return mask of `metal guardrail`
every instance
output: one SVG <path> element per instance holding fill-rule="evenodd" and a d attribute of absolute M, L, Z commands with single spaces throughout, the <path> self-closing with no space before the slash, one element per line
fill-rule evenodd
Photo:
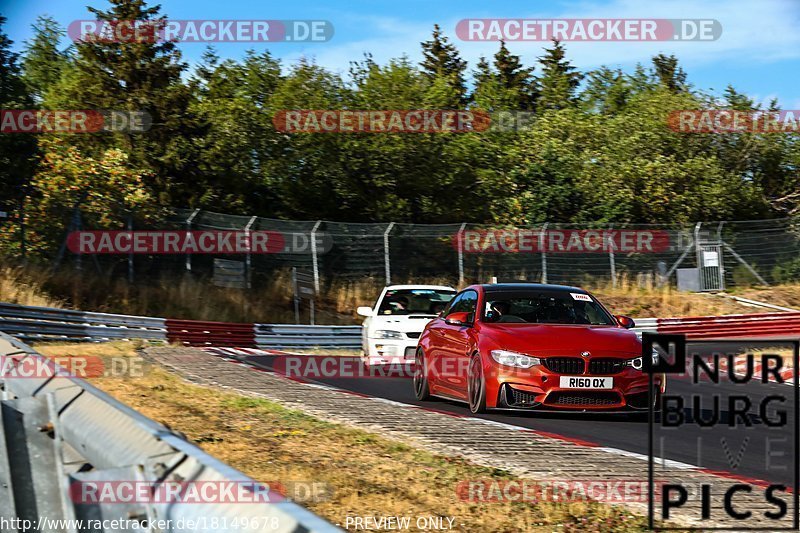
<path fill-rule="evenodd" d="M 170 319 L 79 311 L 4 303 L 0 302 L 0 330 L 23 340 L 56 341 L 102 341 L 118 339 L 142 339 L 181 343 L 196 346 L 236 346 L 240 347 L 259 346 L 267 348 L 315 347 L 359 348 L 361 344 L 361 326 L 324 326 L 277 324 L 235 324 L 220 322 Z"/>
<path fill-rule="evenodd" d="M 144 339 L 178 343 L 194 346 L 219 346 L 276 348 L 309 347 L 357 349 L 361 347 L 361 325 L 312 325 L 231 323 L 190 320 L 182 320 L 88 312 L 0 303 L 0 330 L 24 340 L 102 341 L 116 339 Z M 633 329 L 637 332 L 685 333 L 692 338 L 717 338 L 800 334 L 800 311 L 791 312 L 699 317 L 653 318 L 637 318 Z"/>
<path fill-rule="evenodd" d="M 75 498 L 73 488 L 81 483 L 134 482 L 153 487 L 190 482 L 205 483 L 239 483 L 249 487 L 261 485 L 255 481 L 204 452 L 174 432 L 117 401 L 81 379 L 66 376 L 22 377 L 7 373 L 0 376 L 3 387 L 0 433 L 0 517 L 15 517 L 38 525 L 40 520 L 169 520 L 167 529 L 134 528 L 110 525 L 97 531 L 147 531 L 202 532 L 228 530 L 236 520 L 236 532 L 336 532 L 341 530 L 296 504 L 285 500 L 273 492 L 264 492 L 269 503 L 263 501 L 243 503 L 181 501 L 177 496 L 156 501 L 123 503 L 87 503 Z M 18 364 L 31 359 L 41 359 L 40 363 L 53 366 L 31 348 L 0 332 L 0 355 L 7 363 L 2 367 L 7 370 L 10 356 Z M 40 531 L 77 533 L 76 522 L 54 524 Z M 3 529 L 15 533 L 17 529 Z"/>
<path fill-rule="evenodd" d="M 98 341 L 114 339 L 135 339 L 166 340 L 166 330 L 165 319 L 159 318 L 88 312 L 4 303 L 0 303 L 0 330 L 25 340 L 47 340 Z"/>
<path fill-rule="evenodd" d="M 297 347 L 317 347 L 360 348 L 362 344 L 361 337 L 362 327 L 358 325 L 348 326 L 322 326 L 300 325 L 260 324 L 255 324 L 255 342 L 257 346 L 272 348 Z"/>

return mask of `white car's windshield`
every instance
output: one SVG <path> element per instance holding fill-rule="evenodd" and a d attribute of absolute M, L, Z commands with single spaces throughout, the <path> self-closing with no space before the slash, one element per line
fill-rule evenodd
<path fill-rule="evenodd" d="M 408 315 L 413 314 L 438 315 L 456 293 L 452 290 L 438 289 L 394 289 L 387 291 L 380 304 L 378 311 L 378 315 Z"/>

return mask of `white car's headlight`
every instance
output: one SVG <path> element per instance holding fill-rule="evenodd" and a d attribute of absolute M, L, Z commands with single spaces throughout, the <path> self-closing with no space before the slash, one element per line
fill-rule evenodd
<path fill-rule="evenodd" d="M 498 363 L 502 365 L 523 368 L 529 368 L 541 364 L 541 360 L 538 358 L 515 352 L 506 350 L 494 350 L 490 352 L 493 359 Z"/>
<path fill-rule="evenodd" d="M 637 370 L 642 370 L 643 366 L 643 362 L 642 357 L 638 357 L 627 361 L 627 365 L 632 367 Z M 654 348 L 651 355 L 652 359 L 652 364 L 655 365 L 659 360 L 659 354 Z"/>
<path fill-rule="evenodd" d="M 404 334 L 398 331 L 388 330 L 376 330 L 374 333 L 374 338 L 385 339 L 404 339 Z"/>

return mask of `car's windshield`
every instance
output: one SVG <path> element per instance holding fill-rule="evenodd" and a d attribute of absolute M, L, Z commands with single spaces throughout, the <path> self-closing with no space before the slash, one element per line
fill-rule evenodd
<path fill-rule="evenodd" d="M 525 290 L 523 291 L 509 291 L 487 292 L 483 313 L 483 321 L 491 323 L 519 323 L 613 325 L 615 320 L 589 294 L 562 290 Z"/>
<path fill-rule="evenodd" d="M 454 290 L 438 289 L 393 289 L 386 292 L 380 304 L 378 311 L 378 315 L 406 315 L 413 314 L 438 315 L 445 307 L 455 294 Z"/>

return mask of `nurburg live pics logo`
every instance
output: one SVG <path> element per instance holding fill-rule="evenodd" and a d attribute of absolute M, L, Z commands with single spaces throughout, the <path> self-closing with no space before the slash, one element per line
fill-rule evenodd
<path fill-rule="evenodd" d="M 648 430 L 649 450 L 649 528 L 655 530 L 759 530 L 768 531 L 797 530 L 800 525 L 798 510 L 798 489 L 800 485 L 797 458 L 800 441 L 797 406 L 800 395 L 797 378 L 790 385 L 782 376 L 790 360 L 797 369 L 800 350 L 800 340 L 771 340 L 725 341 L 725 346 L 738 344 L 744 351 L 753 350 L 752 346 L 777 344 L 787 351 L 790 346 L 793 356 L 745 353 L 746 361 L 743 373 L 732 363 L 737 352 L 725 354 L 718 352 L 720 341 L 691 341 L 692 350 L 688 353 L 685 335 L 642 333 L 642 354 L 652 354 L 655 347 L 662 355 L 656 360 L 643 355 L 643 370 L 649 374 L 651 395 L 655 394 L 653 375 L 667 374 L 683 388 L 688 386 L 693 394 L 670 392 L 670 387 L 662 394 L 660 419 L 656 421 L 654 403 L 650 401 Z M 674 481 L 659 484 L 656 496 L 655 468 L 670 446 L 669 436 L 685 445 L 693 436 L 697 439 L 698 457 L 696 464 L 699 470 L 716 474 L 718 482 Z M 699 454 L 704 436 L 696 436 L 700 432 L 707 432 L 713 443 L 719 443 L 719 452 L 733 472 L 721 472 L 706 468 Z M 747 458 L 750 465 L 761 464 L 762 443 L 764 466 L 771 478 L 792 475 L 793 484 L 759 480 L 735 473 Z M 673 510 L 679 509 L 690 516 L 699 527 L 656 527 L 656 521 L 669 521 Z M 659 440 L 660 458 L 655 453 L 657 428 Z M 745 456 L 749 447 L 757 452 L 751 457 Z"/>

